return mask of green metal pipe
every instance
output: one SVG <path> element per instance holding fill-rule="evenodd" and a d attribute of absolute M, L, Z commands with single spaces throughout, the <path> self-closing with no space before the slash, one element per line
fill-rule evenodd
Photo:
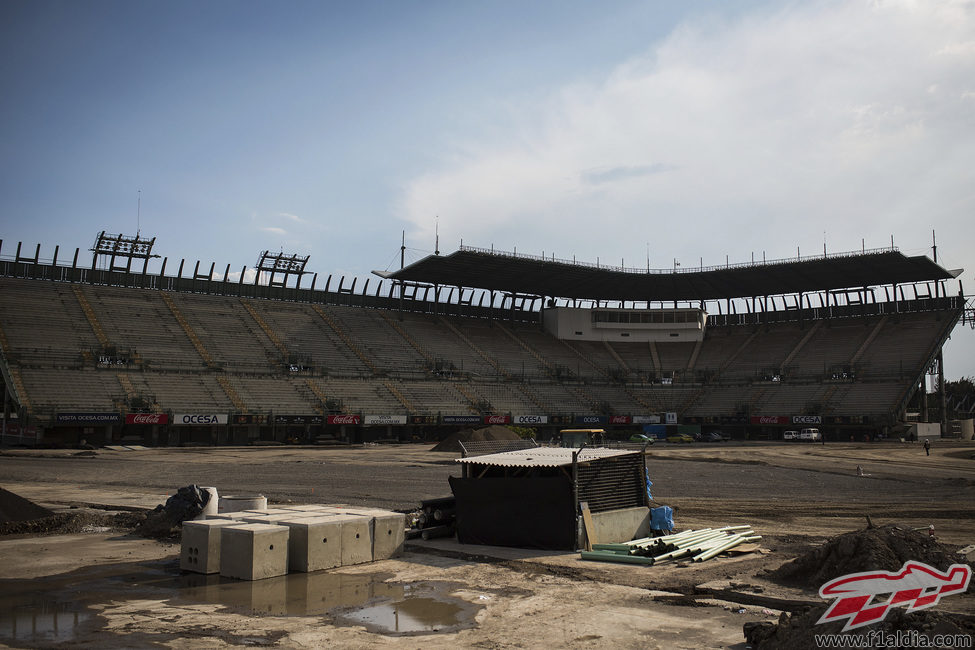
<path fill-rule="evenodd" d="M 617 563 L 646 565 L 648 566 L 654 564 L 654 558 L 618 554 L 595 551 L 581 551 L 581 559 L 589 561 L 600 561 Z"/>

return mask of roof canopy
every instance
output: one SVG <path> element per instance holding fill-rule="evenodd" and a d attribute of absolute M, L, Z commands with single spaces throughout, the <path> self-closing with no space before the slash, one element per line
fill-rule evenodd
<path fill-rule="evenodd" d="M 382 273 L 383 277 L 412 282 L 483 289 L 524 295 L 578 299 L 641 301 L 692 301 L 789 294 L 951 279 L 956 276 L 925 256 L 908 257 L 895 250 L 876 251 L 718 267 L 669 271 L 610 268 L 463 247 L 447 256 L 429 256 L 396 272 Z"/>

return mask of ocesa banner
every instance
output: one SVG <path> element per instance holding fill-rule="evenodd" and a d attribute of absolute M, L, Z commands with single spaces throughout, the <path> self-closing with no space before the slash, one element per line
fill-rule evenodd
<path fill-rule="evenodd" d="M 516 415 L 512 417 L 515 424 L 548 424 L 548 417 L 545 415 Z"/>
<path fill-rule="evenodd" d="M 173 424 L 180 425 L 227 425 L 229 416 L 225 413 L 220 414 L 206 413 L 175 413 L 173 420 Z"/>

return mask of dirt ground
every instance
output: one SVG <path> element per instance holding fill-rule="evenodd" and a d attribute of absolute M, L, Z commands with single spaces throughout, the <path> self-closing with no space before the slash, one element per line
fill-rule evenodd
<path fill-rule="evenodd" d="M 394 560 L 248 583 L 179 572 L 177 544 L 141 539 L 121 528 L 95 522 L 69 534 L 5 535 L 0 539 L 0 644 L 10 647 L 293 647 L 528 648 L 561 646 L 569 648 L 744 648 L 743 623 L 776 619 L 781 612 L 823 602 L 815 592 L 776 585 L 767 572 L 835 535 L 865 527 L 867 515 L 874 523 L 933 528 L 938 541 L 959 547 L 975 543 L 975 443 L 938 443 L 927 457 L 919 445 L 890 442 L 866 444 L 741 443 L 652 447 L 647 458 L 656 502 L 673 506 L 678 530 L 747 523 L 762 537 L 762 551 L 684 566 L 673 563 L 651 567 L 585 562 L 576 554 L 462 545 L 452 540 L 409 541 L 406 554 Z M 57 512 L 110 513 L 157 506 L 183 484 L 213 485 L 224 495 L 262 493 L 273 503 L 345 503 L 403 510 L 415 508 L 420 500 L 448 495 L 447 476 L 459 475 L 454 453 L 431 452 L 428 445 L 344 448 L 197 448 L 136 451 L 4 450 L 0 453 L 0 486 Z M 975 615 L 975 596 L 945 598 L 937 608 Z"/>

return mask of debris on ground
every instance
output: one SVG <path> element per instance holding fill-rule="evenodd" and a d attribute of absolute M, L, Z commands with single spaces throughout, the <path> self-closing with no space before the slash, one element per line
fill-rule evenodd
<path fill-rule="evenodd" d="M 465 429 L 449 436 L 434 447 L 429 451 L 446 452 L 462 452 L 459 442 L 481 441 L 517 440 L 521 439 L 519 435 L 507 427 L 498 425 L 494 425 L 477 429 Z"/>
<path fill-rule="evenodd" d="M 442 537 L 448 537 L 454 535 L 456 526 L 456 501 L 454 496 L 423 500 L 419 509 L 411 513 L 407 518 L 411 525 L 406 534 L 407 539 L 413 539 L 420 537 L 425 540 Z"/>
<path fill-rule="evenodd" d="M 177 493 L 169 497 L 164 505 L 161 504 L 147 514 L 145 520 L 137 527 L 135 532 L 141 536 L 159 539 L 167 538 L 178 539 L 181 535 L 181 529 L 183 521 L 194 519 L 202 513 L 211 496 L 210 492 L 195 485 L 178 488 Z"/>
<path fill-rule="evenodd" d="M 819 619 L 826 611 L 828 605 L 824 604 L 793 615 L 783 612 L 777 622 L 748 622 L 743 625 L 743 632 L 746 642 L 757 650 L 780 648 L 788 648 L 792 650 L 818 650 L 817 637 L 824 634 L 832 634 L 853 637 L 844 647 L 882 647 L 876 643 L 876 639 L 897 638 L 909 645 L 897 647 L 937 647 L 933 639 L 938 635 L 960 635 L 945 638 L 963 638 L 975 635 L 975 616 L 930 610 L 922 610 L 909 613 L 901 608 L 890 608 L 885 620 L 840 634 L 845 621 L 840 621 L 818 624 Z"/>
<path fill-rule="evenodd" d="M 868 571 L 898 571 L 908 559 L 923 563 L 944 572 L 952 564 L 969 562 L 954 547 L 940 543 L 933 536 L 910 527 L 888 524 L 881 526 L 873 526 L 840 535 L 770 572 L 770 578 L 784 584 L 818 591 L 821 586 L 832 579 L 853 573 Z M 967 591 L 975 594 L 975 581 Z"/>
<path fill-rule="evenodd" d="M 672 560 L 690 560 L 696 562 L 704 561 L 731 550 L 752 544 L 762 538 L 755 534 L 749 525 L 739 525 L 713 529 L 709 528 L 685 531 L 665 536 L 639 539 L 623 543 L 601 544 L 592 544 L 592 551 L 581 551 L 582 560 L 651 565 Z"/>

